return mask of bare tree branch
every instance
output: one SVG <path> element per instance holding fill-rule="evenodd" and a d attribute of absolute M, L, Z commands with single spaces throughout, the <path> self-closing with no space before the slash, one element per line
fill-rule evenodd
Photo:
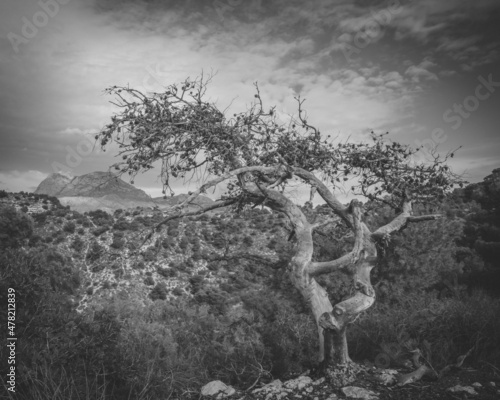
<path fill-rule="evenodd" d="M 414 223 L 431 220 L 435 220 L 441 218 L 441 214 L 433 214 L 418 216 L 411 216 L 411 201 L 406 201 L 403 205 L 403 212 L 400 214 L 389 223 L 379 228 L 372 233 L 372 238 L 376 240 L 382 239 L 387 237 L 391 234 L 395 232 L 403 230 L 407 225 L 408 223 L 412 222 Z"/>
<path fill-rule="evenodd" d="M 349 253 L 335 260 L 324 262 L 312 262 L 309 266 L 308 271 L 311 276 L 315 276 L 332 272 L 339 269 L 343 269 L 353 265 L 360 259 L 363 248 L 363 241 L 364 237 L 361 219 L 360 204 L 358 200 L 353 200 L 349 208 L 353 217 L 353 225 L 355 240 L 353 250 Z"/>
<path fill-rule="evenodd" d="M 347 213 L 347 208 L 343 205 L 338 200 L 322 181 L 318 178 L 312 173 L 301 168 L 297 167 L 292 168 L 293 173 L 308 183 L 315 188 L 320 195 L 335 213 L 340 216 L 349 227 L 353 227 L 351 220 Z"/>
<path fill-rule="evenodd" d="M 193 216 L 202 214 L 212 210 L 235 204 L 239 199 L 229 199 L 215 202 L 208 205 L 197 210 L 181 212 L 173 215 L 170 215 L 154 226 L 144 240 L 140 247 L 141 248 L 152 236 L 157 229 L 171 220 L 180 218 L 188 216 Z M 182 204 L 186 204 L 185 200 Z"/>
<path fill-rule="evenodd" d="M 400 230 L 407 224 L 408 220 L 411 216 L 411 201 L 405 201 L 403 205 L 403 211 L 389 223 L 383 226 L 378 228 L 377 230 L 372 233 L 372 239 L 380 239 L 386 237 L 392 233 Z"/>

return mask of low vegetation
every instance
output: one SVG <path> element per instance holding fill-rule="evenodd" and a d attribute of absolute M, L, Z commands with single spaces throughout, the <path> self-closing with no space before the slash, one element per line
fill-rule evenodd
<path fill-rule="evenodd" d="M 245 390 L 259 378 L 263 383 L 274 378 L 286 378 L 316 366 L 317 334 L 306 306 L 295 293 L 285 269 L 290 251 L 289 234 L 279 215 L 265 210 L 254 209 L 173 221 L 141 249 L 142 237 L 158 217 L 149 210 L 114 216 L 101 212 L 79 215 L 48 200 L 48 208 L 29 213 L 21 211 L 21 202 L 29 202 L 28 209 L 41 202 L 26 194 L 17 194 L 19 201 L 8 194 L 0 205 L 0 230 L 2 250 L 0 254 L 0 296 L 5 297 L 8 286 L 16 289 L 18 340 L 17 355 L 18 365 L 17 386 L 21 399 L 154 399 L 197 396 L 201 386 L 215 378 Z M 413 226 L 393 239 L 384 249 L 373 279 L 379 300 L 370 312 L 364 313 L 353 323 L 348 338 L 352 358 L 360 362 L 396 365 L 418 347 L 433 368 L 439 369 L 471 350 L 466 363 L 476 368 L 499 370 L 500 350 L 496 339 L 500 333 L 500 309 L 497 261 L 477 241 L 495 242 L 499 225 L 495 208 L 482 198 L 470 198 L 466 190 L 455 194 L 438 207 L 447 216 L 434 224 Z M 351 239 L 326 230 L 315 235 L 317 260 L 329 259 L 351 247 Z M 349 295 L 348 281 L 342 272 L 329 276 L 322 282 L 334 301 Z M 392 217 L 388 209 L 379 208 L 375 217 L 383 221 Z M 65 228 L 72 220 L 84 233 Z M 95 227 L 108 227 L 98 237 L 93 234 Z M 130 230 L 130 221 L 137 221 L 138 230 Z M 272 233 L 261 234 L 264 224 Z M 398 349 L 395 354 L 387 354 L 387 348 Z M 5 338 L 0 355 L 5 359 Z M 317 207 L 309 216 L 322 211 Z"/>

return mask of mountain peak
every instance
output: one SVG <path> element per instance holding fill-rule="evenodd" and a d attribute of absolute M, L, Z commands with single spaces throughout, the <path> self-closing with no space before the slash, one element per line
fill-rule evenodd
<path fill-rule="evenodd" d="M 117 195 L 124 199 L 144 201 L 151 201 L 150 197 L 143 191 L 125 182 L 120 177 L 110 172 L 97 171 L 72 178 L 66 176 L 58 173 L 51 174 L 50 176 L 40 183 L 35 193 L 61 197 L 102 197 L 110 195 Z"/>
<path fill-rule="evenodd" d="M 58 173 L 53 173 L 41 182 L 37 188 L 34 193 L 37 194 L 43 194 L 51 196 L 58 196 L 61 191 L 71 182 L 72 178 L 64 174 Z"/>

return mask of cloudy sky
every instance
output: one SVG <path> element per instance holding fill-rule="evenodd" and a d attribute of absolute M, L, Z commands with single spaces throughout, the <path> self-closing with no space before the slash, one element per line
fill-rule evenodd
<path fill-rule="evenodd" d="M 107 123 L 115 110 L 102 90 L 113 85 L 128 85 L 147 91 L 159 91 L 165 86 L 210 71 L 217 72 L 208 94 L 218 106 L 231 112 L 244 109 L 253 99 L 253 82 L 258 82 L 265 102 L 286 114 L 295 114 L 294 94 L 305 98 L 309 122 L 340 138 L 365 139 L 370 131 L 389 131 L 393 139 L 411 145 L 437 145 L 441 153 L 463 146 L 450 164 L 472 182 L 479 181 L 500 165 L 500 40 L 496 30 L 500 16 L 500 2 L 493 0 L 460 1 L 456 0 L 359 0 L 355 1 L 325 0 L 1 0 L 0 13 L 0 188 L 12 191 L 33 190 L 44 177 L 58 169 L 77 175 L 108 168 L 114 161 L 112 150 L 105 153 L 93 147 L 92 136 Z M 136 185 L 156 196 L 161 189 L 153 173 L 136 180 Z M 182 181 L 174 189 L 183 192 Z"/>

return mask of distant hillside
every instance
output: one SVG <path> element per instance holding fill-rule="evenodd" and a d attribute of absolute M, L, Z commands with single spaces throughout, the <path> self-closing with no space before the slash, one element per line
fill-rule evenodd
<path fill-rule="evenodd" d="M 110 213 L 103 212 L 107 201 L 125 205 L 126 201 L 117 199 L 112 195 L 96 198 L 79 196 L 59 198 L 59 200 L 71 199 L 72 203 L 83 202 L 82 206 L 101 209 L 83 213 L 65 207 L 56 198 L 38 194 L 11 194 L 0 200 L 0 205 L 11 206 L 30 215 L 35 223 L 33 245 L 52 246 L 79 270 L 86 285 L 75 299 L 82 309 L 107 301 L 110 295 L 123 288 L 145 299 L 170 298 L 200 296 L 212 296 L 214 291 L 220 294 L 221 308 L 224 303 L 238 304 L 241 300 L 237 287 L 241 285 L 259 290 L 264 287 L 264 281 L 276 273 L 275 269 L 282 257 L 286 256 L 289 244 L 282 216 L 263 210 L 250 210 L 239 215 L 231 211 L 220 215 L 212 214 L 171 221 L 143 245 L 144 236 L 164 217 L 160 210 L 146 209 L 120 210 Z M 180 195 L 164 199 L 154 199 L 172 206 L 184 200 L 188 195 Z M 259 270 L 259 274 L 245 274 L 246 270 Z M 200 202 L 213 202 L 208 198 L 202 197 Z"/>
<path fill-rule="evenodd" d="M 45 194 L 60 197 L 103 197 L 109 195 L 116 195 L 123 199 L 129 200 L 148 201 L 152 200 L 145 192 L 125 182 L 120 178 L 109 172 L 103 172 L 97 171 L 70 179 L 63 175 L 59 174 L 53 174 L 40 183 L 34 194 Z"/>
<path fill-rule="evenodd" d="M 161 197 L 153 199 L 143 191 L 124 181 L 112 173 L 99 171 L 72 178 L 58 173 L 52 174 L 41 182 L 34 193 L 57 197 L 62 204 L 80 212 L 86 212 L 99 209 L 111 213 L 119 209 L 126 209 L 140 207 L 155 207 L 166 209 L 183 201 L 187 198 L 188 194 L 182 194 L 166 198 Z M 192 203 L 193 206 L 203 206 L 214 202 L 207 197 L 201 196 Z"/>
<path fill-rule="evenodd" d="M 37 188 L 34 193 L 37 194 L 44 194 L 50 196 L 58 196 L 65 187 L 71 182 L 72 178 L 62 174 L 57 173 L 53 173 L 41 182 Z"/>

